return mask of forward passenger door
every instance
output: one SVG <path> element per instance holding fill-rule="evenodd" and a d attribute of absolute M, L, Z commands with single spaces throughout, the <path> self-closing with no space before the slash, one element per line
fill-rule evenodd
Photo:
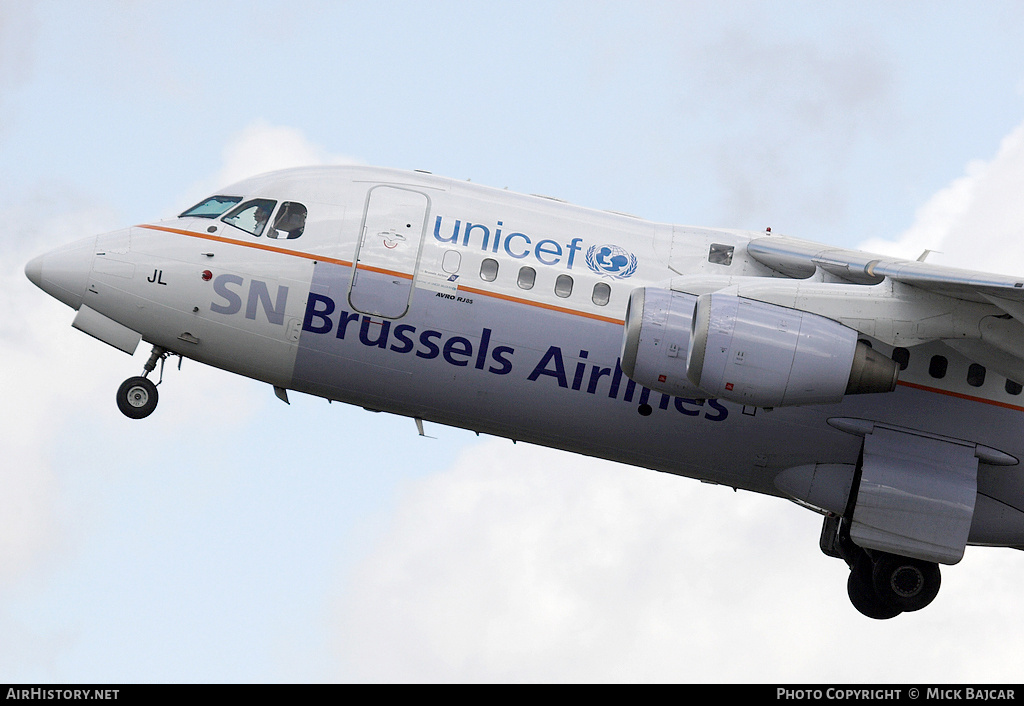
<path fill-rule="evenodd" d="M 414 288 L 414 279 L 426 229 L 430 205 L 429 196 L 405 187 L 382 185 L 371 188 L 368 194 L 357 247 L 348 302 L 357 312 L 392 319 L 401 318 L 408 310 Z"/>

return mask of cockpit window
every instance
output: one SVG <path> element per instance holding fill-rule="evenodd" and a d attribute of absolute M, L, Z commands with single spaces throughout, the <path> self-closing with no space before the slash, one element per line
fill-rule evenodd
<path fill-rule="evenodd" d="M 222 219 L 226 223 L 257 237 L 261 236 L 277 202 L 267 199 L 254 199 L 237 207 Z"/>
<path fill-rule="evenodd" d="M 283 239 L 295 239 L 302 235 L 306 221 L 307 211 L 305 206 L 297 202 L 284 202 L 275 218 L 273 226 L 266 235 L 270 238 Z"/>
<path fill-rule="evenodd" d="M 220 216 L 234 205 L 241 201 L 241 197 L 217 195 L 209 198 L 203 201 L 180 214 L 181 218 L 187 217 L 216 218 Z"/>

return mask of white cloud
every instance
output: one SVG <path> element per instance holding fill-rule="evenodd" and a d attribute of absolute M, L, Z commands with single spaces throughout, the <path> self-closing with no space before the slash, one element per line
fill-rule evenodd
<path fill-rule="evenodd" d="M 25 262 L 60 245 L 120 227 L 114 207 L 87 198 L 66 184 L 41 184 L 20 204 L 0 207 L 4 236 L 0 248 L 0 351 L 0 389 L 4 394 L 0 412 L 0 449 L 4 449 L 0 477 L 0 631 L 0 662 L 15 664 L 46 663 L 60 646 L 53 635 L 21 619 L 11 608 L 28 586 L 45 585 L 53 569 L 73 560 L 90 536 L 96 519 L 103 520 L 105 498 L 71 496 L 71 490 L 82 487 L 72 468 L 58 467 L 55 460 L 66 440 L 84 429 L 101 436 L 101 444 L 115 450 L 105 467 L 112 475 L 137 472 L 139 459 L 116 456 L 131 426 L 116 409 L 113 392 L 122 379 L 139 374 L 150 349 L 143 343 L 132 359 L 71 328 L 74 312 L 35 287 L 24 275 Z M 150 433 L 165 437 L 161 448 L 172 448 L 174 435 L 214 427 L 226 433 L 244 424 L 266 404 L 281 404 L 254 382 L 187 361 L 179 374 L 171 358 L 159 410 L 148 420 Z M 273 144 L 261 153 L 264 166 L 308 159 L 313 153 L 297 131 L 282 128 L 247 132 L 226 153 L 222 174 L 243 168 L 246 141 Z M 231 400 L 231 414 L 224 414 L 224 399 Z"/>
<path fill-rule="evenodd" d="M 119 227 L 113 208 L 91 202 L 69 188 L 39 187 L 25 203 L 0 210 L 0 221 L 8 232 L 0 251 L 0 331 L 0 389 L 4 394 L 0 412 L 0 446 L 5 456 L 0 471 L 0 588 L 10 586 L 50 559 L 76 547 L 86 514 L 97 510 L 81 500 L 66 495 L 76 479 L 55 466 L 54 459 L 69 436 L 85 428 L 98 433 L 115 449 L 128 429 L 114 402 L 114 391 L 122 379 L 139 374 L 150 349 L 143 342 L 132 359 L 70 327 L 76 312 L 36 288 L 23 274 L 26 261 L 60 245 Z M 243 413 L 232 416 L 230 424 L 239 424 L 259 409 L 251 382 L 186 362 L 187 370 L 175 380 L 176 370 L 166 376 L 174 393 L 164 399 L 154 418 L 161 433 L 173 435 L 189 425 L 227 424 L 217 410 L 216 400 L 229 395 Z M 108 467 L 115 473 L 121 471 L 120 459 L 112 457 Z"/>
<path fill-rule="evenodd" d="M 64 185 L 40 185 L 24 203 L 0 209 L 0 220 L 7 234 L 0 249 L 0 303 L 5 314 L 0 320 L 0 385 L 6 402 L 0 409 L 0 448 L 4 448 L 5 462 L 0 473 L 0 586 L 15 579 L 64 541 L 59 512 L 61 486 L 50 463 L 51 454 L 62 434 L 85 414 L 91 421 L 100 421 L 113 439 L 123 433 L 121 420 L 113 402 L 114 387 L 122 379 L 139 373 L 149 350 L 142 344 L 132 360 L 69 327 L 75 313 L 34 287 L 23 274 L 26 261 L 64 243 L 118 228 L 114 208 L 88 199 Z M 227 397 L 233 400 L 232 424 L 241 424 L 262 405 L 254 383 L 206 367 L 185 363 L 188 370 L 173 396 L 165 394 L 159 411 L 161 428 L 172 434 L 187 425 L 224 424 L 216 402 Z M 330 154 L 306 140 L 299 130 L 257 122 L 244 129 L 224 150 L 224 160 L 217 175 L 203 182 L 223 184 L 266 170 L 311 163 L 338 163 L 352 160 Z M 11 6 L 0 3 L 0 18 L 10 15 Z M 177 374 L 168 370 L 168 383 Z"/>
<path fill-rule="evenodd" d="M 4 448 L 5 462 L 0 470 L 0 586 L 19 577 L 64 541 L 68 517 L 59 517 L 61 486 L 50 463 L 51 452 L 60 442 L 60 436 L 84 415 L 92 422 L 99 421 L 113 440 L 123 433 L 122 420 L 113 403 L 113 393 L 122 378 L 139 374 L 150 349 L 143 343 L 132 360 L 70 327 L 74 312 L 34 287 L 23 274 L 26 261 L 62 244 L 121 227 L 113 207 L 90 200 L 65 185 L 38 185 L 29 199 L 0 210 L 6 236 L 0 246 L 0 304 L 6 313 L 0 320 L 0 385 L 6 402 L 0 409 L 0 448 Z M 262 406 L 257 384 L 187 361 L 180 386 L 174 383 L 176 371 L 168 370 L 166 377 L 175 394 L 162 396 L 159 414 L 161 428 L 171 433 L 188 425 L 225 423 L 218 415 L 218 401 L 229 397 L 233 402 L 232 425 L 242 424 Z M 256 123 L 245 130 L 225 148 L 224 161 L 217 176 L 204 181 L 221 184 L 258 171 L 298 164 L 342 161 L 306 141 L 298 130 Z"/>
<path fill-rule="evenodd" d="M 927 261 L 972 269 L 1018 275 L 1024 272 L 1024 189 L 1024 123 L 1002 140 L 996 155 L 989 161 L 973 161 L 965 167 L 965 174 L 937 193 L 918 210 L 913 225 L 893 240 L 873 239 L 861 244 L 861 249 L 912 259 L 918 257 L 926 248 L 937 252 Z"/>
<path fill-rule="evenodd" d="M 219 188 L 252 176 L 270 171 L 302 166 L 340 164 L 359 164 L 359 160 L 349 156 L 332 154 L 319 145 L 309 141 L 302 131 L 292 127 L 272 125 L 261 119 L 251 123 L 230 140 L 223 150 L 221 166 L 217 174 L 191 186 L 186 197 L 180 203 L 180 207 L 186 207 Z"/>
<path fill-rule="evenodd" d="M 263 172 L 294 167 L 324 164 L 353 164 L 357 161 L 347 156 L 330 154 L 320 146 L 310 142 L 300 130 L 285 126 L 274 126 L 262 121 L 256 121 L 247 126 L 225 148 L 223 156 L 223 166 L 216 178 L 224 183 L 231 183 Z"/>
<path fill-rule="evenodd" d="M 662 679 L 699 680 L 705 676 L 706 645 L 688 645 L 690 634 L 712 634 L 730 621 L 715 609 L 734 601 L 740 605 L 755 599 L 748 578 L 764 567 L 764 560 L 741 568 L 736 559 L 750 560 L 749 551 L 737 544 L 735 558 L 713 550 L 739 538 L 756 545 L 763 518 L 756 509 L 752 521 L 741 519 L 760 498 L 701 487 L 692 481 L 531 446 L 491 440 L 468 452 L 449 472 L 418 482 L 395 511 L 395 523 L 380 547 L 364 565 L 341 602 L 341 653 L 356 679 L 430 681 L 529 681 Z M 773 522 L 780 543 L 796 535 Z"/>
<path fill-rule="evenodd" d="M 1012 604 L 1022 559 L 1009 550 L 970 549 L 961 565 L 944 568 L 944 591 L 929 609 L 880 623 L 863 618 L 846 599 L 846 564 L 823 556 L 817 548 L 819 517 L 782 500 L 708 486 L 686 479 L 503 440 L 488 440 L 469 450 L 447 471 L 414 483 L 397 503 L 384 537 L 349 578 L 336 603 L 337 678 L 365 681 L 500 681 L 523 682 L 607 681 L 744 682 L 786 681 L 1001 680 L 1016 672 L 1009 655 L 1024 645 L 1024 638 L 1010 638 L 1012 647 L 955 626 L 1002 624 L 1008 635 L 1019 635 L 1024 619 L 999 609 Z"/>
<path fill-rule="evenodd" d="M 60 244 L 111 228 L 111 211 L 90 205 L 62 189 L 59 206 L 42 192 L 21 207 L 5 209 L 0 218 L 10 231 L 0 252 L 0 302 L 5 313 L 0 322 L 0 385 L 6 402 L 0 407 L 0 448 L 4 449 L 5 460 L 0 475 L 0 586 L 25 572 L 43 553 L 61 543 L 57 505 L 59 485 L 49 462 L 49 452 L 58 442 L 67 422 L 75 415 L 74 409 L 95 393 L 98 380 L 103 380 L 98 371 L 108 369 L 112 361 L 85 337 L 74 333 L 69 326 L 73 312 L 35 288 L 23 274 L 25 261 Z M 69 210 L 55 213 L 59 207 Z"/>

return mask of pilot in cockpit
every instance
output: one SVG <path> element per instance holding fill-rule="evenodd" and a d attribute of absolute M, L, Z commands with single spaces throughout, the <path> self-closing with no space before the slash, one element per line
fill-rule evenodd
<path fill-rule="evenodd" d="M 270 214 L 270 210 L 265 206 L 261 205 L 256 208 L 254 214 L 255 228 L 253 232 L 254 235 L 259 236 L 262 234 L 265 226 Z"/>
<path fill-rule="evenodd" d="M 307 214 L 305 206 L 296 202 L 284 202 L 279 212 L 269 236 L 284 239 L 292 239 L 297 238 L 303 234 Z"/>

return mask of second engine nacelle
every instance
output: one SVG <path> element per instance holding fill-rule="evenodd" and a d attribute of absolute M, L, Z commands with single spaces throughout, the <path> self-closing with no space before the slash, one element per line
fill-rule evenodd
<path fill-rule="evenodd" d="M 687 375 L 690 381 L 710 396 L 759 407 L 832 403 L 840 401 L 846 394 L 889 392 L 895 388 L 899 365 L 857 340 L 857 332 L 833 320 L 811 313 L 722 293 L 712 293 L 697 297 L 687 361 Z"/>

